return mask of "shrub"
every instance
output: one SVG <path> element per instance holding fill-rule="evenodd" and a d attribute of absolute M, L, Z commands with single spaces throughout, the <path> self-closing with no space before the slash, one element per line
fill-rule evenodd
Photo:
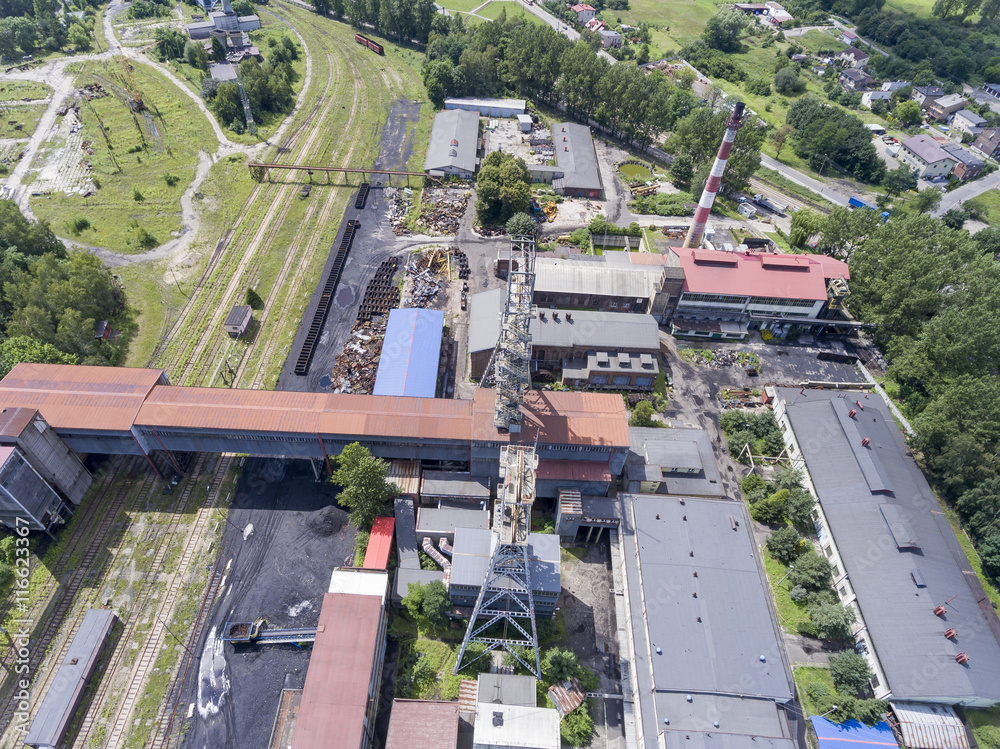
<path fill-rule="evenodd" d="M 560 734 L 563 742 L 576 747 L 585 746 L 589 744 L 593 735 L 594 727 L 593 721 L 590 715 L 588 705 L 586 702 L 564 717 L 560 724 Z"/>
<path fill-rule="evenodd" d="M 790 584 L 794 586 L 799 585 L 811 591 L 823 590 L 828 587 L 831 577 L 831 568 L 827 559 L 819 555 L 812 549 L 799 556 L 794 565 L 794 569 L 789 574 Z"/>
<path fill-rule="evenodd" d="M 262 310 L 264 306 L 263 300 L 261 298 L 253 288 L 247 288 L 245 296 L 245 303 L 254 310 Z"/>
<path fill-rule="evenodd" d="M 762 477 L 754 473 L 752 473 L 740 480 L 740 487 L 744 494 L 747 495 L 760 490 L 767 490 L 767 483 Z"/>
<path fill-rule="evenodd" d="M 424 599 L 422 608 L 424 616 L 436 627 L 446 627 L 449 623 L 449 615 L 451 604 L 447 589 L 441 581 L 435 580 L 424 586 Z"/>
<path fill-rule="evenodd" d="M 848 694 L 859 694 L 867 690 L 873 674 L 869 665 L 863 656 L 851 651 L 847 651 L 830 657 L 829 662 L 831 675 L 835 687 L 838 691 Z"/>
<path fill-rule="evenodd" d="M 788 567 L 798 556 L 803 544 L 802 540 L 797 531 L 793 528 L 786 526 L 775 530 L 768 538 L 766 543 L 768 551 L 777 560 Z"/>
<path fill-rule="evenodd" d="M 554 647 L 547 650 L 541 662 L 542 671 L 547 681 L 550 685 L 578 676 L 582 670 L 575 652 L 565 648 Z"/>
<path fill-rule="evenodd" d="M 785 506 L 788 498 L 789 491 L 784 489 L 770 495 L 765 499 L 757 502 L 751 505 L 750 510 L 751 517 L 757 522 L 769 525 L 773 525 L 783 521 L 784 517 Z"/>
<path fill-rule="evenodd" d="M 789 592 L 789 596 L 792 601 L 798 603 L 803 601 L 808 597 L 808 592 L 803 586 L 794 586 Z"/>
<path fill-rule="evenodd" d="M 75 235 L 79 235 L 83 231 L 92 227 L 89 221 L 86 217 L 77 217 L 72 224 L 72 230 Z"/>
<path fill-rule="evenodd" d="M 853 609 L 848 609 L 835 602 L 822 601 L 809 607 L 809 615 L 816 629 L 817 635 L 821 639 L 837 641 L 847 639 L 850 635 L 850 626 L 855 620 L 855 615 Z"/>
<path fill-rule="evenodd" d="M 138 188 L 134 188 L 133 195 L 133 199 L 137 202 L 144 202 L 144 196 Z"/>
<path fill-rule="evenodd" d="M 168 186 L 172 187 L 176 186 L 179 181 L 179 177 L 170 173 L 167 173 L 162 176 L 164 180 Z"/>
<path fill-rule="evenodd" d="M 407 595 L 401 601 L 403 606 L 414 620 L 422 613 L 424 598 L 424 586 L 420 583 L 409 583 Z"/>

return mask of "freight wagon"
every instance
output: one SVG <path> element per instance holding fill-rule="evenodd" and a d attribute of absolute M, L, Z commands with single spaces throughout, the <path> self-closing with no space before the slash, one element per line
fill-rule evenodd
<path fill-rule="evenodd" d="M 371 50 L 380 55 L 384 55 L 384 50 L 383 46 L 375 42 L 360 34 L 355 34 L 355 40 L 357 43 L 367 47 Z"/>

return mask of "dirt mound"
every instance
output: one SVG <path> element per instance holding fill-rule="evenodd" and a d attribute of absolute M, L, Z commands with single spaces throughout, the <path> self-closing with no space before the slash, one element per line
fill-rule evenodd
<path fill-rule="evenodd" d="M 347 513 L 335 506 L 328 506 L 307 515 L 305 522 L 306 526 L 318 536 L 330 536 L 338 532 L 343 528 L 347 521 Z"/>

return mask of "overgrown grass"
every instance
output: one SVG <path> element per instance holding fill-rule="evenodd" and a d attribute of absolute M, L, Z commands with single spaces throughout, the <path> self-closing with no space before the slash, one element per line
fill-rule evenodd
<path fill-rule="evenodd" d="M 445 0 L 440 6 L 448 10 L 456 12 L 467 13 L 482 4 L 483 0 Z"/>
<path fill-rule="evenodd" d="M 716 13 L 717 5 L 710 0 L 631 0 L 629 10 L 617 11 L 611 10 L 605 11 L 603 15 L 615 21 L 636 25 L 642 20 L 654 27 L 651 36 L 651 59 L 664 56 L 676 51 L 700 36 L 708 20 Z"/>
<path fill-rule="evenodd" d="M 992 189 L 970 200 L 966 201 L 965 205 L 969 208 L 975 208 L 986 215 L 985 222 L 992 226 L 996 226 L 1000 225 L 1000 192 L 996 189 Z"/>
<path fill-rule="evenodd" d="M 778 172 L 762 166 L 754 176 L 758 179 L 807 204 L 818 210 L 828 212 L 835 206 L 831 203 L 812 191 L 788 179 Z M 783 157 L 790 146 L 786 145 L 782 152 Z"/>
<path fill-rule="evenodd" d="M 93 149 L 92 176 L 101 188 L 91 197 L 58 193 L 32 203 L 37 216 L 49 221 L 57 233 L 67 233 L 71 222 L 81 215 L 88 217 L 91 226 L 79 235 L 80 241 L 125 253 L 139 252 L 166 241 L 180 229 L 180 197 L 194 176 L 198 148 L 216 149 L 208 122 L 189 98 L 178 94 L 173 85 L 146 65 L 134 65 L 133 73 L 159 137 L 155 139 L 142 113 L 134 115 L 123 101 L 114 95 L 91 101 L 81 111 L 85 137 Z M 116 69 L 111 63 L 87 62 L 75 82 L 79 86 L 99 80 L 108 89 L 107 82 L 116 80 Z M 168 173 L 179 177 L 172 187 L 163 178 Z"/>
<path fill-rule="evenodd" d="M 1000 749 L 1000 707 L 978 710 L 966 708 L 964 714 L 970 725 L 977 743 L 980 749 Z"/>
<path fill-rule="evenodd" d="M 48 105 L 45 103 L 9 106 L 6 112 L 0 115 L 0 138 L 9 139 L 25 139 L 31 137 L 38 125 Z"/>
<path fill-rule="evenodd" d="M 52 95 L 53 87 L 40 82 L 17 80 L 5 80 L 0 82 L 0 101 L 32 101 L 46 99 Z"/>
<path fill-rule="evenodd" d="M 541 25 L 547 25 L 544 21 L 524 8 L 519 2 L 509 2 L 495 0 L 484 8 L 478 11 L 476 15 L 485 17 L 494 20 L 498 19 L 504 11 L 508 20 L 520 19 L 526 22 Z M 474 16 L 469 16 L 468 20 L 471 24 L 482 23 L 482 20 Z"/>
<path fill-rule="evenodd" d="M 138 332 L 131 342 L 125 366 L 134 367 L 143 367 L 147 365 L 157 344 L 166 333 L 186 300 L 183 293 L 178 287 L 179 281 L 174 281 L 164 262 L 129 265 L 116 269 L 123 281 L 129 303 L 137 312 L 136 320 Z"/>
<path fill-rule="evenodd" d="M 768 577 L 779 620 L 783 628 L 788 632 L 795 633 L 798 625 L 809 621 L 809 616 L 804 607 L 791 599 L 789 594 L 790 588 L 787 579 L 782 580 L 788 572 L 788 567 L 773 558 L 765 547 L 762 552 L 764 564 Z"/>
<path fill-rule="evenodd" d="M 794 668 L 793 674 L 797 689 L 800 703 L 807 715 L 819 713 L 808 694 L 808 687 L 814 684 L 822 684 L 828 687 L 831 694 L 836 693 L 832 680 L 829 669 L 824 667 L 806 666 Z"/>

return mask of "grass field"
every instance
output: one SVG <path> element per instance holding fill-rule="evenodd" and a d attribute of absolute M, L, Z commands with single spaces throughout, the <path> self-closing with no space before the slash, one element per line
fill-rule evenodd
<path fill-rule="evenodd" d="M 0 81 L 0 101 L 32 101 L 46 99 L 52 95 L 53 91 L 52 87 L 40 82 L 8 80 Z"/>
<path fill-rule="evenodd" d="M 964 714 L 973 730 L 973 734 L 980 749 L 997 749 L 1000 745 L 1000 707 L 980 710 L 965 709 Z"/>
<path fill-rule="evenodd" d="M 1000 226 L 1000 190 L 992 189 L 970 200 L 965 203 L 966 207 L 974 207 L 985 213 L 987 217 L 985 220 L 990 226 Z"/>
<path fill-rule="evenodd" d="M 450 11 L 466 13 L 481 5 L 484 0 L 445 0 L 441 4 L 442 7 Z"/>
<path fill-rule="evenodd" d="M 0 116 L 0 138 L 7 139 L 28 139 L 35 130 L 48 105 L 44 102 L 17 106 L 9 106 Z"/>
<path fill-rule="evenodd" d="M 166 241 L 180 229 L 180 197 L 194 176 L 198 149 L 216 147 L 207 121 L 191 100 L 177 91 L 175 86 L 147 66 L 135 64 L 133 73 L 160 137 L 159 142 L 150 134 L 143 116 L 134 117 L 127 105 L 115 95 L 93 100 L 80 109 L 85 136 L 93 148 L 92 175 L 100 189 L 90 197 L 55 193 L 47 200 L 36 201 L 33 208 L 39 217 L 48 220 L 58 234 L 69 234 L 71 221 L 85 215 L 92 225 L 77 237 L 80 241 L 125 253 L 138 252 Z M 115 80 L 116 68 L 104 63 L 87 62 L 76 79 L 78 87 L 100 79 L 103 85 Z M 164 177 L 168 175 L 178 178 L 172 186 Z"/>
<path fill-rule="evenodd" d="M 782 580 L 788 572 L 788 567 L 782 564 L 772 557 L 768 551 L 763 549 L 763 560 L 773 594 L 779 620 L 782 626 L 786 631 L 794 633 L 798 624 L 808 621 L 809 617 L 803 606 L 791 600 L 789 593 L 790 587 L 787 580 Z M 778 581 L 782 581 L 779 586 Z"/>
<path fill-rule="evenodd" d="M 643 20 L 656 28 L 652 40 L 652 47 L 659 51 L 661 56 L 676 50 L 692 41 L 699 36 L 708 20 L 716 13 L 718 5 L 710 0 L 630 0 L 628 11 L 607 11 L 614 19 L 621 18 L 622 22 L 634 25 Z M 656 56 L 651 48 L 651 56 L 654 60 Z"/>
<path fill-rule="evenodd" d="M 510 2 L 494 1 L 481 10 L 477 12 L 477 16 L 482 16 L 494 20 L 498 19 L 502 13 L 506 13 L 507 20 L 511 20 L 518 18 L 530 23 L 541 25 L 547 25 L 539 18 L 531 13 L 518 3 Z M 482 23 L 482 20 L 473 16 L 469 16 L 468 20 L 471 24 Z"/>
<path fill-rule="evenodd" d="M 801 666 L 794 669 L 793 674 L 800 702 L 807 715 L 819 713 L 808 694 L 808 686 L 818 683 L 828 687 L 832 694 L 836 691 L 828 668 L 808 666 Z"/>

